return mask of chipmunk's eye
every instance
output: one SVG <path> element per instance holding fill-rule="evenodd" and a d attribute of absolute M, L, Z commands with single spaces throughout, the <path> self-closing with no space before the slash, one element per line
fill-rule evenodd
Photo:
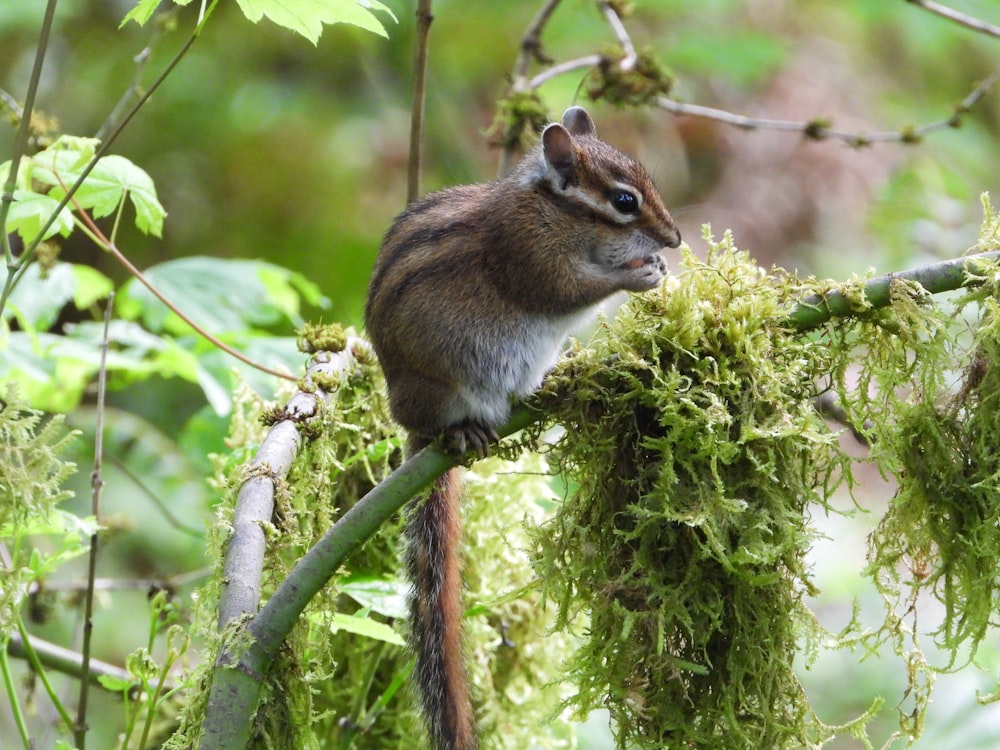
<path fill-rule="evenodd" d="M 615 209 L 621 213 L 626 214 L 633 214 L 638 213 L 640 206 L 638 198 L 632 193 L 626 190 L 614 190 L 611 195 L 611 202 Z"/>

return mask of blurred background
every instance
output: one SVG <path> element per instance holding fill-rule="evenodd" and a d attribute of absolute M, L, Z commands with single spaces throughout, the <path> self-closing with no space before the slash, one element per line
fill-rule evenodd
<path fill-rule="evenodd" d="M 405 202 L 414 3 L 385 0 L 399 21 L 386 20 L 387 40 L 346 25 L 326 28 L 317 46 L 266 21 L 254 27 L 229 3 L 222 3 L 193 48 L 113 148 L 150 172 L 169 215 L 162 241 L 125 228 L 117 243 L 140 268 L 191 255 L 264 259 L 301 273 L 319 285 L 331 304 L 303 312 L 305 318 L 361 326 L 364 294 L 380 238 Z M 873 267 L 884 273 L 958 255 L 974 243 L 981 218 L 980 192 L 1000 193 L 1000 89 L 990 91 L 956 127 L 938 132 L 914 145 L 880 144 L 859 148 L 768 130 L 751 131 L 653 109 L 623 111 L 580 98 L 582 71 L 550 81 L 540 92 L 554 119 L 574 101 L 588 106 L 603 137 L 646 163 L 690 245 L 698 251 L 702 224 L 710 222 L 717 236 L 728 228 L 763 267 L 775 264 L 803 273 L 844 279 Z M 638 49 L 650 47 L 676 78 L 674 93 L 678 99 L 756 117 L 807 121 L 820 118 L 860 135 L 949 119 L 955 106 L 1000 64 L 1000 39 L 972 32 L 899 0 L 638 0 L 627 26 Z M 197 577 L 204 543 L 198 536 L 213 514 L 206 453 L 221 450 L 226 418 L 211 414 L 198 387 L 166 377 L 111 394 L 118 420 L 108 446 L 123 466 L 109 467 L 106 512 L 121 525 L 107 575 Z M 519 41 L 541 0 L 506 0 L 502 3 L 436 0 L 430 40 L 423 190 L 496 177 L 499 149 L 491 124 L 517 58 Z M 133 4 L 125 0 L 61 0 L 36 107 L 68 134 L 95 135 L 138 75 L 148 84 L 184 41 L 197 16 L 194 2 L 167 24 L 117 26 Z M 976 706 L 976 690 L 995 690 L 997 654 L 979 653 L 990 670 L 941 677 L 921 748 L 996 747 L 1000 742 L 1000 715 Z M 816 580 L 824 592 L 816 608 L 833 631 L 847 624 L 854 596 L 879 602 L 860 579 L 870 516 L 817 520 L 837 543 L 816 545 Z M 895 662 L 847 660 L 837 653 L 803 674 L 823 719 L 835 724 L 867 707 L 877 690 L 898 697 L 904 678 Z M 18 100 L 24 95 L 44 5 L 40 2 L 4 2 L 0 4 L 0 88 Z M 591 0 L 564 0 L 543 36 L 546 53 L 559 62 L 600 51 L 615 40 Z M 96 267 L 119 283 L 128 277 L 114 261 L 77 234 L 64 248 L 62 258 Z M 953 0 L 962 11 L 1000 25 L 1000 6 L 993 0 Z M 857 493 L 876 512 L 892 491 L 875 475 Z M 97 655 L 120 663 L 127 651 L 106 622 Z M 38 632 L 58 641 L 77 625 L 64 617 L 38 626 Z M 589 748 L 611 747 L 599 716 L 583 734 Z M 891 697 L 872 736 L 877 746 L 891 731 L 895 718 Z M 10 153 L 14 127 L 0 127 L 0 162 Z M 70 420 L 92 432 L 93 411 L 86 404 Z M 145 617 L 144 591 L 114 593 L 114 597 L 136 597 L 139 620 Z M 9 735 L 8 716 L 0 713 L 0 746 Z M 847 738 L 832 747 L 863 747 Z M 135 59 L 148 47 L 144 71 Z M 86 475 L 76 488 L 87 499 Z"/>

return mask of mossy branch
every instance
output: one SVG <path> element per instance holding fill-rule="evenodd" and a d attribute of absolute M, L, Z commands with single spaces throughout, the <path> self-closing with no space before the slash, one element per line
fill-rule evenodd
<path fill-rule="evenodd" d="M 254 715 L 263 685 L 263 678 L 282 644 L 309 601 L 322 589 L 347 557 L 370 537 L 409 500 L 456 463 L 456 459 L 432 445 L 412 456 L 350 509 L 297 564 L 258 613 L 251 617 L 254 596 L 259 597 L 259 583 L 263 562 L 263 533 L 257 534 L 260 524 L 269 520 L 261 515 L 261 505 L 256 503 L 257 515 L 251 520 L 234 518 L 234 532 L 240 527 L 252 536 L 252 564 L 247 566 L 247 556 L 234 551 L 234 538 L 227 553 L 225 599 L 226 619 L 220 614 L 220 630 L 228 625 L 231 629 L 216 662 L 200 746 L 217 750 L 243 750 L 250 740 Z M 541 415 L 525 406 L 519 406 L 505 426 L 497 430 L 501 437 L 512 434 L 537 421 Z M 237 507 L 238 516 L 242 505 L 251 501 L 243 496 L 259 492 L 244 484 Z M 241 650 L 243 631 L 251 636 L 250 644 Z"/>
<path fill-rule="evenodd" d="M 980 260 L 995 260 L 1000 258 L 1000 251 L 992 251 L 944 261 L 899 272 L 893 272 L 875 277 L 865 282 L 862 288 L 864 309 L 875 309 L 887 306 L 891 303 L 891 288 L 894 281 L 904 280 L 918 282 L 928 293 L 933 294 L 960 289 L 968 285 L 969 277 L 967 270 L 970 264 Z M 858 309 L 859 296 L 840 289 L 835 289 L 823 295 L 813 295 L 800 301 L 788 315 L 788 321 L 794 329 L 804 331 L 819 326 L 833 318 L 855 315 L 862 311 Z"/>
<path fill-rule="evenodd" d="M 347 511 L 297 564 L 258 613 L 260 582 L 265 544 L 262 525 L 270 522 L 274 487 L 265 488 L 263 504 L 253 499 L 261 491 L 258 482 L 273 483 L 275 472 L 287 471 L 296 447 L 292 445 L 282 459 L 267 458 L 264 445 L 254 464 L 267 476 L 252 477 L 243 487 L 237 505 L 225 568 L 225 590 L 220 606 L 219 626 L 226 638 L 215 666 L 200 746 L 229 750 L 244 749 L 250 741 L 254 716 L 267 671 L 301 613 L 347 558 L 413 497 L 456 462 L 453 458 L 433 445 L 412 456 Z M 966 270 L 975 261 L 1000 258 L 1000 251 L 993 251 L 876 277 L 804 299 L 789 312 L 787 322 L 795 330 L 806 331 L 839 316 L 848 316 L 889 304 L 894 280 L 918 281 L 930 294 L 954 290 L 977 282 Z M 545 414 L 525 405 L 517 406 L 507 424 L 497 431 L 504 437 L 538 422 Z M 253 517 L 245 516 L 246 508 L 254 508 Z"/>

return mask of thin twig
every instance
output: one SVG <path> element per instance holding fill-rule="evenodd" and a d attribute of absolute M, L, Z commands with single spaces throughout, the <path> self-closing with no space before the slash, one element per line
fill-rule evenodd
<path fill-rule="evenodd" d="M 14 639 L 12 635 L 3 637 L 0 647 L 0 673 L 8 698 L 9 706 L 23 746 L 27 750 L 31 750 L 33 745 L 24 712 L 21 707 L 15 687 L 12 673 L 10 667 L 8 656 L 9 651 Z"/>
<path fill-rule="evenodd" d="M 89 671 L 93 625 L 93 610 L 99 539 L 99 530 L 95 530 L 91 537 L 89 555 L 87 582 L 84 599 L 84 617 L 81 667 L 82 673 L 74 737 L 78 750 L 84 750 L 88 728 L 87 721 L 88 696 L 90 682 Z M 109 333 L 115 292 L 110 292 L 106 303 L 99 369 L 94 454 L 94 466 L 91 477 L 92 493 L 92 504 L 91 513 L 99 524 L 100 518 L 100 502 L 103 486 L 102 470 L 104 413 L 107 373 L 107 355 L 109 347 Z"/>
<path fill-rule="evenodd" d="M 420 188 L 422 145 L 422 136 L 425 102 L 426 74 L 429 43 L 429 32 L 433 17 L 431 12 L 432 0 L 418 0 L 416 13 L 415 46 L 413 73 L 414 77 L 411 107 L 411 120 L 407 191 L 407 204 L 419 197 Z"/>
<path fill-rule="evenodd" d="M 167 504 L 139 477 L 118 457 L 110 454 L 107 459 L 115 468 L 127 477 L 147 498 L 156 508 L 167 523 L 169 525 L 178 531 L 194 538 L 204 538 L 205 534 L 203 529 L 187 525 L 175 515 L 171 511 Z"/>
<path fill-rule="evenodd" d="M 637 55 L 630 36 L 625 28 L 621 18 L 613 6 L 606 0 L 600 0 L 599 5 L 600 9 L 626 55 L 618 64 L 622 71 L 628 72 L 633 69 L 637 61 Z"/>
<path fill-rule="evenodd" d="M 536 61 L 545 64 L 553 61 L 542 53 L 541 34 L 561 0 L 547 0 L 534 18 L 522 37 L 520 45 L 520 54 L 514 70 L 515 89 L 518 81 L 526 77 L 532 61 Z"/>
<path fill-rule="evenodd" d="M 704 118 L 746 130 L 769 130 L 798 133 L 812 140 L 837 140 L 856 147 L 879 143 L 914 143 L 935 132 L 958 127 L 962 118 L 1000 79 L 1000 67 L 972 90 L 949 117 L 920 126 L 868 133 L 852 132 L 831 127 L 821 118 L 803 121 L 751 117 L 716 108 L 681 102 L 666 96 L 655 99 L 655 105 L 671 114 Z M 551 62 L 539 56 L 541 32 L 559 1 L 551 0 L 542 9 L 522 38 L 521 49 L 515 68 L 511 89 L 515 93 L 532 92 L 556 77 L 600 64 L 605 58 L 599 54 L 593 54 L 551 65 L 529 79 L 528 70 L 533 58 Z M 634 67 L 636 59 L 635 47 L 623 22 L 607 0 L 600 0 L 599 6 L 608 24 L 625 53 L 624 59 L 616 63 L 626 72 Z M 906 0 L 914 4 L 987 34 L 1000 35 L 1000 29 L 977 19 L 952 11 L 929 0 Z"/>
<path fill-rule="evenodd" d="M 5 90 L 0 87 L 0 104 L 7 108 L 18 122 L 23 118 L 24 111 L 20 103 L 15 97 Z"/>
<path fill-rule="evenodd" d="M 526 85 L 526 90 L 534 90 L 540 87 L 546 82 L 551 79 L 573 71 L 585 68 L 593 68 L 600 64 L 605 58 L 599 54 L 593 54 L 556 64 L 543 71 L 532 78 Z"/>
<path fill-rule="evenodd" d="M 11 160 L 8 175 L 0 195 L 0 231 L 8 273 L 3 295 L 0 299 L 0 313 L 4 308 L 3 302 L 9 293 L 7 287 L 11 284 L 15 263 L 6 228 L 7 219 L 13 200 L 13 192 L 16 187 L 20 162 L 26 151 L 35 99 L 48 46 L 48 41 L 54 19 L 57 0 L 48 0 L 36 48 L 35 57 L 16 134 L 13 142 Z"/>
<path fill-rule="evenodd" d="M 213 571 L 211 567 L 205 567 L 165 578 L 95 578 L 92 585 L 95 591 L 123 591 L 136 590 L 149 592 L 162 590 L 171 591 L 187 584 L 210 576 Z M 75 592 L 82 591 L 90 584 L 88 580 L 58 580 L 46 581 L 44 585 L 36 581 L 30 582 L 26 594 L 34 595 L 42 591 L 49 592 Z"/>
<path fill-rule="evenodd" d="M 832 392 L 825 392 L 814 398 L 813 404 L 817 412 L 824 418 L 844 426 L 849 429 L 852 435 L 859 444 L 866 446 L 871 446 L 871 440 L 863 430 L 869 430 L 873 424 L 867 420 L 860 428 L 851 420 L 847 411 L 839 401 L 836 395 Z"/>
<path fill-rule="evenodd" d="M 149 41 L 146 45 L 133 59 L 136 69 L 131 83 L 121 97 L 95 135 L 96 139 L 103 140 L 105 134 L 114 127 L 120 115 L 132 98 L 139 99 L 142 95 L 141 81 L 144 73 L 152 56 L 153 49 L 161 35 L 162 25 L 156 25 Z"/>
<path fill-rule="evenodd" d="M 905 0 L 908 2 L 930 12 L 959 24 L 969 29 L 995 37 L 1000 38 L 1000 27 L 991 24 L 930 0 Z"/>
<path fill-rule="evenodd" d="M 655 101 L 656 106 L 675 115 L 684 115 L 708 119 L 745 130 L 770 130 L 800 133 L 812 140 L 839 140 L 855 147 L 877 143 L 913 143 L 934 132 L 959 127 L 961 116 L 970 110 L 1000 79 L 999 67 L 968 94 L 949 117 L 917 127 L 894 131 L 882 131 L 863 133 L 840 130 L 825 126 L 819 121 L 798 121 L 750 117 L 715 108 L 700 105 L 683 103 L 667 97 L 658 97 Z"/>
<path fill-rule="evenodd" d="M 31 665 L 34 673 L 41 682 L 45 691 L 68 731 L 74 731 L 74 721 L 59 698 L 50 681 L 39 653 L 33 646 L 33 642 L 29 635 L 26 627 L 22 618 L 18 616 L 16 620 L 17 635 L 24 650 L 24 656 Z"/>

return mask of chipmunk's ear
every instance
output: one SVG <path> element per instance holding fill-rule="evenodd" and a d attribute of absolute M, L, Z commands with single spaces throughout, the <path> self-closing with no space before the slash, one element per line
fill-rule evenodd
<path fill-rule="evenodd" d="M 564 190 L 570 185 L 577 182 L 577 162 L 576 147 L 567 128 L 557 123 L 552 123 L 546 127 L 542 134 L 542 149 L 548 174 L 559 187 Z"/>
<path fill-rule="evenodd" d="M 587 111 L 581 107 L 574 106 L 567 109 L 564 114 L 562 120 L 563 126 L 568 130 L 571 135 L 578 136 L 586 135 L 596 137 L 596 127 L 593 120 Z"/>

